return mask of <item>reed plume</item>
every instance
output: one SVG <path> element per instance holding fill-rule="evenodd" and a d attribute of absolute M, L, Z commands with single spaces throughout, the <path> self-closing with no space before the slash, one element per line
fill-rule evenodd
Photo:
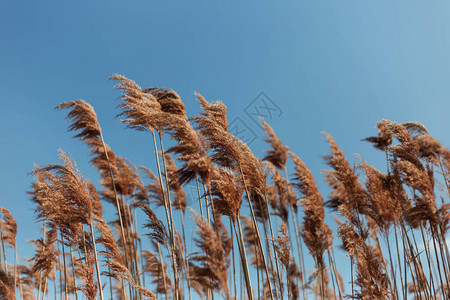
<path fill-rule="evenodd" d="M 14 276 L 0 269 L 0 299 L 3 300 L 14 300 L 16 299 L 15 295 L 14 286 Z"/>
<path fill-rule="evenodd" d="M 281 140 L 277 136 L 271 127 L 260 117 L 261 124 L 266 133 L 265 140 L 271 147 L 271 150 L 264 150 L 268 154 L 262 159 L 269 162 L 267 165 L 269 171 L 271 171 L 273 180 L 277 189 L 279 200 L 278 211 L 284 222 L 288 222 L 288 215 L 287 211 L 283 211 L 284 203 L 288 203 L 290 208 L 296 241 L 298 254 L 302 270 L 304 270 L 304 264 L 303 259 L 304 255 L 301 244 L 301 239 L 299 235 L 299 228 L 297 224 L 298 212 L 297 208 L 298 208 L 297 198 L 291 184 L 288 179 L 286 164 L 288 155 L 289 147 L 285 146 Z M 269 225 L 272 227 L 271 223 L 269 210 L 267 205 L 261 204 L 261 205 L 266 207 L 267 213 L 267 219 L 269 219 Z M 278 169 L 284 171 L 284 179 L 278 171 Z M 301 280 L 302 285 L 304 286 L 303 276 Z M 308 297 L 304 292 L 304 298 Z M 272 235 L 272 229 L 270 227 Z"/>
<path fill-rule="evenodd" d="M 0 218 L 2 233 L 3 242 L 9 245 L 6 247 L 16 248 L 17 224 L 15 220 L 11 214 L 9 210 L 3 207 L 0 207 L 0 213 L 2 214 L 2 218 Z"/>
<path fill-rule="evenodd" d="M 304 214 L 302 230 L 302 235 L 305 243 L 315 260 L 317 271 L 320 272 L 321 286 L 322 291 L 326 290 L 325 279 L 325 264 L 323 256 L 326 251 L 331 250 L 333 237 L 332 236 L 332 232 L 324 220 L 324 205 L 322 196 L 319 192 L 313 176 L 311 172 L 303 161 L 298 156 L 291 152 L 288 154 L 294 163 L 295 169 L 296 171 L 294 179 L 298 188 L 304 197 L 301 200 Z"/>
<path fill-rule="evenodd" d="M 368 205 L 367 194 L 354 171 L 350 166 L 343 153 L 330 135 L 325 134 L 331 147 L 331 151 L 332 155 L 325 157 L 326 161 L 333 167 L 334 171 L 328 174 L 328 181 L 332 183 L 332 187 L 336 187 L 341 190 L 335 192 L 337 203 L 332 203 L 347 221 L 341 224 L 338 231 L 343 242 L 343 246 L 351 258 L 351 263 L 356 262 L 357 270 L 357 277 L 355 282 L 361 289 L 354 294 L 357 299 L 369 299 L 374 296 L 377 299 L 385 299 L 389 297 L 395 297 L 385 266 L 381 259 L 375 253 L 374 249 L 367 244 L 369 232 L 359 215 L 366 215 L 368 224 L 374 223 L 372 217 L 372 207 Z"/>
<path fill-rule="evenodd" d="M 35 255 L 32 259 L 34 263 L 32 270 L 33 273 L 42 272 L 42 277 L 47 278 L 51 272 L 52 272 L 60 254 L 55 247 L 55 243 L 57 240 L 57 226 L 53 223 L 48 223 L 49 230 L 46 231 L 45 242 L 44 239 L 38 239 L 36 242 L 37 246 L 37 251 Z"/>
<path fill-rule="evenodd" d="M 277 251 L 280 262 L 287 268 L 289 267 L 290 257 L 290 239 L 287 233 L 287 226 L 283 221 L 280 225 L 280 230 L 281 236 L 278 236 L 277 239 L 276 251 Z"/>
<path fill-rule="evenodd" d="M 32 266 L 33 264 L 31 259 L 27 259 L 28 265 L 23 265 L 21 264 L 17 267 L 19 275 L 21 287 L 22 287 L 21 293 L 21 297 L 26 300 L 36 300 L 35 291 L 38 285 L 40 275 L 36 272 L 32 272 Z"/>
<path fill-rule="evenodd" d="M 157 216 L 149 206 L 146 202 L 141 201 L 136 203 L 136 207 L 140 207 L 147 216 L 148 217 L 147 222 L 143 226 L 151 230 L 147 235 L 150 239 L 162 245 L 163 247 L 168 248 L 168 235 L 165 227 L 162 221 L 159 220 Z"/>
<path fill-rule="evenodd" d="M 112 75 L 109 79 L 117 82 L 115 87 L 123 92 L 122 97 L 122 102 L 117 106 L 123 110 L 118 116 L 124 116 L 127 118 L 120 122 L 126 123 L 128 127 L 142 131 L 148 130 L 152 131 L 155 129 L 159 131 L 164 125 L 164 121 L 161 112 L 161 105 L 153 95 L 145 92 L 133 81 L 121 75 Z"/>
<path fill-rule="evenodd" d="M 288 155 L 289 147 L 284 145 L 280 139 L 277 136 L 271 127 L 261 118 L 260 119 L 261 123 L 267 135 L 264 140 L 273 148 L 270 150 L 264 150 L 268 154 L 262 159 L 268 161 L 272 163 L 276 167 L 284 171 Z"/>
<path fill-rule="evenodd" d="M 171 279 L 167 276 L 167 265 L 162 261 L 160 261 L 157 255 L 150 251 L 146 250 L 143 252 L 143 256 L 145 263 L 145 271 L 152 274 L 152 283 L 156 285 L 156 293 L 167 295 L 170 292 L 168 287 L 172 285 Z"/>
<path fill-rule="evenodd" d="M 68 114 L 66 118 L 72 121 L 71 125 L 69 125 L 69 131 L 81 131 L 74 136 L 84 141 L 87 141 L 95 139 L 100 138 L 101 130 L 97 118 L 97 116 L 92 106 L 83 100 L 75 100 L 61 103 L 55 108 L 60 109 L 72 109 Z"/>
<path fill-rule="evenodd" d="M 292 299 L 300 299 L 300 289 L 304 289 L 306 287 L 301 287 L 296 283 L 300 280 L 302 283 L 302 279 L 303 275 L 298 266 L 292 258 L 291 257 L 291 261 L 289 265 L 289 269 L 287 270 L 287 274 L 289 285 L 288 287 L 289 291 L 290 296 L 291 295 Z"/>
<path fill-rule="evenodd" d="M 202 182 L 207 185 L 210 183 L 213 168 L 211 158 L 208 154 L 209 148 L 204 136 L 196 132 L 196 131 L 186 119 L 177 115 L 167 115 L 166 117 L 169 121 L 167 130 L 173 140 L 177 141 L 177 143 L 166 151 L 178 155 L 176 159 L 182 162 L 182 164 L 177 172 L 179 177 L 179 183 L 184 184 L 190 182 L 195 179 L 197 174 L 201 178 Z"/>
<path fill-rule="evenodd" d="M 372 166 L 363 161 L 362 161 L 361 166 L 366 176 L 365 185 L 368 193 L 367 196 L 368 205 L 370 208 L 370 218 L 376 223 L 378 228 L 380 228 L 386 237 L 388 236 L 390 228 L 393 222 L 397 222 L 400 220 L 402 207 L 401 208 L 400 198 L 395 194 L 395 182 L 393 176 L 384 174 Z"/>
<path fill-rule="evenodd" d="M 144 287 L 140 286 L 136 281 L 133 276 L 125 265 L 125 261 L 124 257 L 121 253 L 116 242 L 113 234 L 110 228 L 106 222 L 102 219 L 97 219 L 96 227 L 100 234 L 99 238 L 96 241 L 104 246 L 104 250 L 99 252 L 108 259 L 104 263 L 110 271 L 104 273 L 106 276 L 111 277 L 119 281 L 125 280 L 143 296 L 147 299 L 156 299 L 153 293 Z"/>
<path fill-rule="evenodd" d="M 102 289 L 101 285 L 95 281 L 95 268 L 96 260 L 94 256 L 93 249 L 93 243 L 91 242 L 93 237 L 88 237 L 90 233 L 85 232 L 86 239 L 85 243 L 89 244 L 86 251 L 84 253 L 84 263 L 79 264 L 78 277 L 83 283 L 78 289 L 84 294 L 87 299 L 92 300 L 97 299 L 97 295 L 99 291 L 99 287 Z"/>
<path fill-rule="evenodd" d="M 87 187 L 89 191 L 89 195 L 90 195 L 92 202 L 91 200 L 92 205 L 93 213 L 96 217 L 100 217 L 100 219 L 103 215 L 103 207 L 100 201 L 100 197 L 98 194 L 97 190 L 94 185 L 90 180 L 87 180 Z"/>
<path fill-rule="evenodd" d="M 67 117 L 74 122 L 69 127 L 69 131 L 81 131 L 75 137 L 79 138 L 85 142 L 91 147 L 91 154 L 96 155 L 97 161 L 101 166 L 99 169 L 101 175 L 104 179 L 106 174 L 109 174 L 114 193 L 115 204 L 119 218 L 122 242 L 125 247 L 126 243 L 124 228 L 124 223 L 122 219 L 122 213 L 120 208 L 120 204 L 116 188 L 113 167 L 108 155 L 111 151 L 104 142 L 103 135 L 97 119 L 97 116 L 92 106 L 82 100 L 63 102 L 55 108 L 64 109 L 72 108 Z M 100 282 L 100 279 L 99 271 L 97 267 L 98 278 Z M 103 298 L 101 289 L 100 288 L 101 296 Z M 92 232 L 92 224 L 90 224 L 91 230 Z"/>
<path fill-rule="evenodd" d="M 210 225 L 205 221 L 196 216 L 195 221 L 198 227 L 197 233 L 198 237 L 194 240 L 197 247 L 203 251 L 203 254 L 193 255 L 190 260 L 194 263 L 190 267 L 192 279 L 193 278 L 209 289 L 213 289 L 224 293 L 227 298 L 229 297 L 229 292 L 227 280 L 227 270 L 229 262 L 227 255 L 220 239 Z"/>
<path fill-rule="evenodd" d="M 330 151 L 332 155 L 329 155 L 324 157 L 326 161 L 335 171 L 333 175 L 339 183 L 338 186 L 343 188 L 343 192 L 345 192 L 345 197 L 332 198 L 336 201 L 343 201 L 336 203 L 329 203 L 333 207 L 337 207 L 341 205 L 345 205 L 350 209 L 354 210 L 358 213 L 365 214 L 369 213 L 366 200 L 367 196 L 365 191 L 358 179 L 358 178 L 350 164 L 346 159 L 344 154 L 330 135 L 326 133 L 324 133 L 331 147 Z"/>
<path fill-rule="evenodd" d="M 162 185 L 158 176 L 154 174 L 151 170 L 143 166 L 140 166 L 140 168 L 144 173 L 147 178 L 151 180 L 150 184 L 145 185 L 145 190 L 146 190 L 149 197 L 149 199 L 150 203 L 154 204 L 158 207 L 164 207 L 165 205 L 165 199 L 164 194 L 168 193 L 167 192 L 163 185 Z"/>
<path fill-rule="evenodd" d="M 385 150 L 392 144 L 392 135 L 391 131 L 389 127 L 390 122 L 389 120 L 385 120 L 383 119 L 377 123 L 378 135 L 379 136 L 370 137 L 363 139 L 366 141 L 371 142 L 374 146 L 376 148 L 384 151 Z"/>
<path fill-rule="evenodd" d="M 0 207 L 0 213 L 3 215 L 0 219 L 0 233 L 1 245 L 4 258 L 5 266 L 5 271 L 8 271 L 7 266 L 6 256 L 5 249 L 5 243 L 7 247 L 14 248 L 14 264 L 13 271 L 14 283 L 13 287 L 15 292 L 17 285 L 17 276 L 18 278 L 17 269 L 17 251 L 16 244 L 17 228 L 17 224 L 15 220 L 11 214 L 9 210 L 3 207 Z M 20 277 L 19 279 L 19 286 L 20 284 Z M 1 256 L 0 259 L 1 262 Z"/>
<path fill-rule="evenodd" d="M 94 249 L 91 263 L 96 264 L 98 285 L 101 285 L 98 261 L 96 257 L 95 242 L 93 235 L 93 211 L 92 202 L 86 181 L 81 175 L 75 163 L 72 162 L 64 152 L 60 149 L 60 159 L 63 165 L 50 165 L 36 170 L 35 173 L 41 173 L 48 180 L 40 183 L 36 187 L 42 186 L 41 192 L 43 191 L 49 193 L 42 198 L 39 193 L 35 191 L 35 195 L 39 195 L 38 199 L 39 205 L 36 212 L 40 218 L 52 221 L 59 229 L 60 233 L 66 232 L 65 236 L 69 239 L 79 236 L 79 232 L 80 228 L 84 231 L 81 226 L 72 226 L 79 223 L 90 226 Z M 91 297 L 95 297 L 93 288 L 83 290 Z M 103 300 L 102 290 L 100 289 L 100 296 Z M 87 280 L 93 278 L 86 276 Z"/>
<path fill-rule="evenodd" d="M 143 92 L 150 96 L 153 96 L 159 104 L 161 111 L 169 114 L 176 115 L 187 118 L 185 110 L 185 106 L 180 97 L 176 92 L 171 89 L 167 88 L 148 88 L 146 89 L 142 89 L 142 93 Z"/>
<path fill-rule="evenodd" d="M 242 199 L 242 196 L 244 188 L 241 182 L 235 173 L 227 170 L 223 168 L 216 168 L 214 174 L 211 187 L 211 193 L 213 197 L 214 205 L 216 207 L 217 211 L 224 215 L 230 216 L 233 222 L 239 217 Z"/>
<path fill-rule="evenodd" d="M 277 168 L 269 162 L 264 162 L 268 176 L 272 176 L 272 180 L 274 185 L 268 187 L 268 194 L 271 206 L 274 212 L 272 213 L 278 216 L 286 223 L 289 217 L 288 205 L 296 203 L 296 197 L 291 187 L 288 186 L 290 185 L 287 181 L 281 174 Z"/>
<path fill-rule="evenodd" d="M 256 202 L 258 197 L 264 198 L 265 192 L 265 179 L 264 172 L 261 161 L 255 156 L 248 146 L 229 132 L 227 124 L 224 120 L 226 117 L 226 107 L 218 102 L 211 104 L 199 94 L 196 95 L 203 110 L 200 116 L 191 117 L 201 134 L 207 138 L 212 152 L 211 157 L 213 162 L 222 167 L 229 168 L 233 168 L 244 177 L 252 200 Z M 215 109 L 210 108 L 215 107 Z"/>

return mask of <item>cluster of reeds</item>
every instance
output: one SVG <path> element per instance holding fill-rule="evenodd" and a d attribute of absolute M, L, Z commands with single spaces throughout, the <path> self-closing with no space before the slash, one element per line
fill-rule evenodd
<path fill-rule="evenodd" d="M 386 172 L 379 171 L 361 158 L 353 167 L 331 136 L 326 134 L 332 152 L 324 158 L 332 169 L 323 172 L 331 191 L 325 203 L 312 173 L 301 159 L 284 145 L 265 121 L 261 120 L 270 147 L 263 159 L 257 158 L 247 145 L 229 131 L 226 106 L 220 102 L 211 103 L 196 93 L 202 112 L 190 119 L 178 94 L 169 89 L 151 88 L 143 89 L 124 76 L 111 76 L 122 95 L 119 115 L 129 128 L 147 132 L 153 145 L 148 153 L 154 157 L 156 168 L 136 167 L 127 159 L 119 156 L 106 144 L 94 108 L 83 100 L 62 103 L 56 108 L 69 110 L 70 130 L 89 147 L 92 156 L 91 163 L 98 171 L 101 179 L 98 186 L 82 176 L 74 161 L 60 149 L 60 164 L 36 166 L 33 172 L 35 178 L 30 191 L 43 236 L 32 241 L 36 254 L 23 265 L 19 264 L 16 245 L 17 225 L 7 208 L 0 208 L 0 299 L 115 299 L 309 299 L 405 299 L 409 296 L 419 299 L 450 299 L 450 258 L 446 238 L 450 223 L 449 204 L 450 152 L 431 136 L 423 125 L 416 123 L 400 124 L 386 120 L 378 122 L 378 136 L 365 138 L 386 156 Z M 344 283 L 337 267 L 334 248 L 341 244 L 348 257 L 350 281 Z M 334 212 L 340 241 L 333 242 L 332 231 L 325 221 L 326 207 Z M 196 188 L 195 207 L 188 208 L 184 186 L 189 183 Z M 102 215 L 105 202 L 115 208 L 115 217 Z M 7 261 L 7 252 L 14 252 L 14 262 Z M 193 241 L 187 243 L 187 233 L 196 233 Z M 307 271 L 307 266 L 312 260 L 315 268 Z M 147 242 L 141 239 L 141 233 L 149 237 Z M 165 140 L 172 146 L 164 149 Z M 295 172 L 289 178 L 287 169 Z M 188 214 L 194 221 L 186 220 Z"/>

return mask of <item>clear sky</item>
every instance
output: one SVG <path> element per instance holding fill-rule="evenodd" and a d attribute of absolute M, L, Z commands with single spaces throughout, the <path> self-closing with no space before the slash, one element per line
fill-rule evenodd
<path fill-rule="evenodd" d="M 450 103 L 450 4 L 445 1 L 149 1 L 25 1 L 0 1 L 0 191 L 0 205 L 9 208 L 19 224 L 19 255 L 29 257 L 34 254 L 25 240 L 37 237 L 38 231 L 33 219 L 34 206 L 26 193 L 33 178 L 29 175 L 35 163 L 40 165 L 56 161 L 58 148 L 62 148 L 75 159 L 86 176 L 96 181 L 96 172 L 88 164 L 88 149 L 66 132 L 65 112 L 55 111 L 54 107 L 62 101 L 82 98 L 92 104 L 97 112 L 106 140 L 119 155 L 129 158 L 137 165 L 154 166 L 150 135 L 126 130 L 115 118 L 119 94 L 107 78 L 114 73 L 122 74 L 134 80 L 143 87 L 170 87 L 180 94 L 191 116 L 199 110 L 193 94 L 195 90 L 210 100 L 221 100 L 228 106 L 230 122 L 234 120 L 240 131 L 243 127 L 251 137 L 256 136 L 250 147 L 260 156 L 267 147 L 261 139 L 263 132 L 247 113 L 258 107 L 260 92 L 264 93 L 279 110 L 267 119 L 281 139 L 308 164 L 320 184 L 321 191 L 326 195 L 328 191 L 323 183 L 320 171 L 325 168 L 321 155 L 327 154 L 328 146 L 320 131 L 330 132 L 352 162 L 355 158 L 354 153 L 359 153 L 370 163 L 383 168 L 383 157 L 360 139 L 376 134 L 375 123 L 384 118 L 399 122 L 420 121 L 428 128 L 432 135 L 448 147 L 450 143 L 448 132 Z"/>

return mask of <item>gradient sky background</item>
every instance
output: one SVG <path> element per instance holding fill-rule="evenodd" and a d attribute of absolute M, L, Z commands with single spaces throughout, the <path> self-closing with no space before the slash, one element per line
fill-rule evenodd
<path fill-rule="evenodd" d="M 19 255 L 31 257 L 34 251 L 25 241 L 40 235 L 33 214 L 34 206 L 26 193 L 33 178 L 30 174 L 34 163 L 41 165 L 57 161 L 57 149 L 61 147 L 75 159 L 86 176 L 96 181 L 99 177 L 89 165 L 88 148 L 67 133 L 66 112 L 54 111 L 54 107 L 62 101 L 82 98 L 92 104 L 96 110 L 107 142 L 120 155 L 129 158 L 137 165 L 154 166 L 150 135 L 127 130 L 115 118 L 119 94 L 107 78 L 114 73 L 122 74 L 134 80 L 143 87 L 170 87 L 180 94 L 191 116 L 199 111 L 193 92 L 198 91 L 209 100 L 221 100 L 228 106 L 230 122 L 238 117 L 258 138 L 250 145 L 257 155 L 262 155 L 267 146 L 261 139 L 263 132 L 243 110 L 263 91 L 281 110 L 281 115 L 267 119 L 280 138 L 309 165 L 315 176 L 324 195 L 329 193 L 319 172 L 326 167 L 321 156 L 327 154 L 329 148 L 321 131 L 330 132 L 351 162 L 357 158 L 352 154 L 360 153 L 367 161 L 384 170 L 384 156 L 359 140 L 376 133 L 375 123 L 384 118 L 399 122 L 420 121 L 428 128 L 432 135 L 445 145 L 450 146 L 449 128 L 450 90 L 450 3 L 442 1 L 265 1 L 92 1 L 15 1 L 0 2 L 0 142 L 0 205 L 10 209 L 18 224 Z"/>

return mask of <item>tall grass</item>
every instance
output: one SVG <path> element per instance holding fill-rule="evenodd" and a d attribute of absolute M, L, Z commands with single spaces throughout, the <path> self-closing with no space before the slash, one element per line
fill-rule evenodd
<path fill-rule="evenodd" d="M 386 156 L 386 170 L 378 170 L 362 159 L 352 166 L 332 137 L 325 133 L 331 153 L 323 157 L 331 169 L 324 171 L 324 177 L 331 190 L 327 202 L 319 191 L 313 174 L 299 156 L 289 150 L 265 121 L 261 119 L 269 149 L 263 159 L 257 158 L 248 146 L 229 131 L 226 106 L 220 102 L 210 102 L 196 93 L 201 109 L 200 115 L 188 117 L 180 97 L 173 90 L 154 88 L 143 89 L 124 76 L 114 74 L 111 78 L 121 93 L 119 120 L 131 129 L 148 132 L 152 146 L 147 153 L 156 162 L 156 169 L 137 168 L 129 160 L 119 156 L 106 144 L 94 108 L 83 100 L 62 103 L 57 108 L 68 109 L 69 129 L 90 148 L 92 166 L 99 171 L 100 181 L 97 186 L 84 177 L 74 162 L 60 149 L 60 164 L 36 166 L 33 172 L 35 179 L 29 190 L 42 236 L 31 241 L 35 248 L 35 255 L 20 265 L 16 245 L 17 225 L 8 209 L 0 206 L 0 299 L 176 299 L 407 299 L 449 299 L 450 258 L 446 240 L 450 222 L 449 205 L 450 151 L 433 138 L 423 124 L 412 122 L 400 124 L 387 120 L 378 121 L 378 135 L 364 139 Z M 338 246 L 346 251 L 348 267 L 340 271 L 350 271 L 350 281 L 344 283 L 334 256 Z M 197 189 L 199 211 L 188 209 L 184 187 L 191 182 Z M 115 207 L 115 216 L 103 216 L 104 204 Z M 327 210 L 333 212 L 337 225 L 324 222 Z M 306 264 L 312 260 L 315 269 L 307 271 Z M 172 146 L 167 149 L 163 148 L 166 141 Z M 142 234 L 150 241 L 143 244 Z M 294 169 L 290 177 L 287 169 Z"/>

